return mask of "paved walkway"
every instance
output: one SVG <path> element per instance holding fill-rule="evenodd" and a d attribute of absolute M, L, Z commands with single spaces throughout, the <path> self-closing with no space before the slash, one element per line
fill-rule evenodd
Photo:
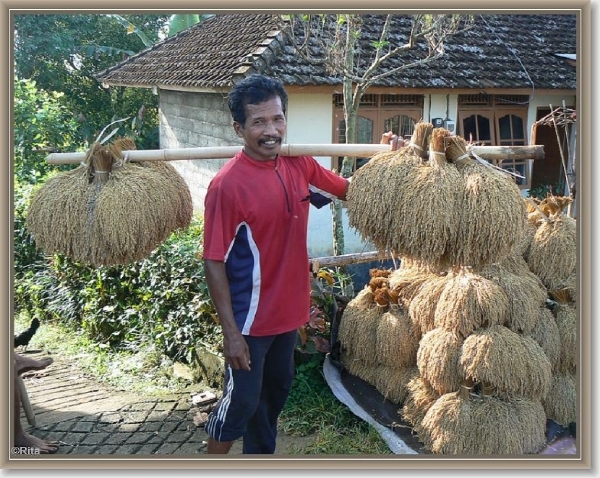
<path fill-rule="evenodd" d="M 54 355 L 54 363 L 43 371 L 24 374 L 23 378 L 35 416 L 35 426 L 29 426 L 25 413 L 21 412 L 21 421 L 25 430 L 36 436 L 50 440 L 59 440 L 61 444 L 57 454 L 84 455 L 204 455 L 207 436 L 201 423 L 197 425 L 199 414 L 210 412 L 211 404 L 194 405 L 191 392 L 145 397 L 111 388 L 83 375 L 75 363 L 67 362 Z M 278 441 L 278 454 L 291 453 L 285 441 Z M 241 454 L 241 440 L 233 445 L 231 454 Z M 46 355 L 43 351 L 25 352 L 36 359 Z M 199 386 L 197 393 L 204 392 Z"/>

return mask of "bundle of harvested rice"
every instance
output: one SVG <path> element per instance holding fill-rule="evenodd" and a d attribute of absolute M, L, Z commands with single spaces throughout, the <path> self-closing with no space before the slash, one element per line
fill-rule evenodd
<path fill-rule="evenodd" d="M 422 422 L 423 433 L 428 433 L 432 453 L 474 456 L 497 455 L 518 455 L 536 453 L 545 445 L 545 435 L 546 417 L 542 406 L 538 401 L 522 399 L 502 399 L 490 396 L 462 398 L 457 392 L 442 395 L 428 410 Z"/>
<path fill-rule="evenodd" d="M 509 255 L 504 262 L 490 264 L 476 270 L 477 273 L 500 286 L 509 298 L 509 306 L 508 319 L 506 325 L 513 331 L 526 334 L 530 333 L 538 320 L 540 307 L 544 306 L 547 298 L 547 291 L 537 276 L 530 271 L 518 269 L 518 262 L 511 262 Z M 519 270 L 519 274 L 511 272 Z"/>
<path fill-rule="evenodd" d="M 389 279 L 389 288 L 397 295 L 399 304 L 406 308 L 409 306 L 416 294 L 418 294 L 422 284 L 428 281 L 433 276 L 438 276 L 428 268 L 408 264 L 403 258 L 400 268 L 392 272 Z"/>
<path fill-rule="evenodd" d="M 397 306 L 393 306 L 381 316 L 378 324 L 376 334 L 376 361 L 384 366 L 402 368 L 413 366 L 416 364 L 416 356 L 419 345 L 420 335 L 420 331 L 415 331 L 407 312 L 403 307 Z"/>
<path fill-rule="evenodd" d="M 574 373 L 577 365 L 577 359 L 579 351 L 577 330 L 578 322 L 577 310 L 575 304 L 558 304 L 553 311 L 560 337 L 560 353 L 556 369 L 558 372 L 565 373 L 569 372 Z"/>
<path fill-rule="evenodd" d="M 568 373 L 558 373 L 553 375 L 550 389 L 546 397 L 542 402 L 548 419 L 551 419 L 562 426 L 567 427 L 572 423 L 578 423 L 578 398 L 575 375 Z"/>
<path fill-rule="evenodd" d="M 444 151 L 444 139 L 448 134 L 447 130 L 439 129 L 433 130 L 429 123 L 417 123 L 414 136 L 426 137 L 425 132 L 432 130 L 432 145 L 430 151 L 430 158 L 427 163 L 415 158 L 409 146 L 386 156 L 375 156 L 355 174 L 349 188 L 347 208 L 350 225 L 379 248 L 390 250 L 397 254 L 411 257 L 431 263 L 444 262 L 448 242 L 453 242 L 459 214 L 457 204 L 461 197 L 460 175 L 454 166 L 446 162 Z"/>
<path fill-rule="evenodd" d="M 399 411 L 401 418 L 411 425 L 414 431 L 426 448 L 431 449 L 431 443 L 427 441 L 429 434 L 423 433 L 422 422 L 429 408 L 440 398 L 440 394 L 424 379 L 420 375 L 412 379 L 406 384 L 407 394 L 402 407 Z"/>
<path fill-rule="evenodd" d="M 410 318 L 416 329 L 420 329 L 423 335 L 435 328 L 435 313 L 440 296 L 449 280 L 448 275 L 429 275 L 420 285 L 418 291 L 413 297 L 408 308 Z"/>
<path fill-rule="evenodd" d="M 520 335 L 503 326 L 494 326 L 476 331 L 464 340 L 460 362 L 463 376 L 476 382 L 483 382 L 496 388 L 497 392 L 501 395 L 525 397 L 535 399 L 541 399 L 546 396 L 549 388 L 552 371 L 551 363 L 539 344 L 529 337 Z"/>
<path fill-rule="evenodd" d="M 458 390 L 465 377 L 463 369 L 460 362 L 462 350 L 463 339 L 452 331 L 448 331 L 440 328 L 436 328 L 426 333 L 422 338 L 420 342 L 417 354 L 417 366 L 421 375 L 432 387 L 438 394 L 443 394 Z"/>
<path fill-rule="evenodd" d="M 475 329 L 497 325 L 503 325 L 508 321 L 509 299 L 505 292 L 498 284 L 470 271 L 466 268 L 461 268 L 456 272 L 449 273 L 447 282 L 439 297 L 434 316 L 434 326 L 451 331 L 464 338 L 471 334 Z"/>
<path fill-rule="evenodd" d="M 372 291 L 367 285 L 346 306 L 342 315 L 339 326 L 339 339 L 341 348 L 346 351 L 354 359 L 358 359 L 368 364 L 373 364 L 377 362 L 376 355 L 377 330 L 381 317 L 386 311 L 374 304 Z"/>
<path fill-rule="evenodd" d="M 346 352 L 341 353 L 341 362 L 348 373 L 357 377 L 372 385 L 376 382 L 379 371 L 379 364 L 366 363 L 362 360 Z"/>
<path fill-rule="evenodd" d="M 547 307 L 540 307 L 539 317 L 533 329 L 528 335 L 540 345 L 544 351 L 551 365 L 553 372 L 558 365 L 561 346 L 559 329 L 553 314 Z"/>
<path fill-rule="evenodd" d="M 407 384 L 413 379 L 418 376 L 419 373 L 416 367 L 400 367 L 380 366 L 372 384 L 380 393 L 384 398 L 396 404 L 402 404 L 408 395 L 408 391 Z"/>
<path fill-rule="evenodd" d="M 455 242 L 459 223 L 462 195 L 462 177 L 454 166 L 446 161 L 445 150 L 445 139 L 451 134 L 446 129 L 437 128 L 432 131 L 429 146 L 429 161 L 414 169 L 411 179 L 411 186 L 404 190 L 398 190 L 399 203 L 393 212 L 394 219 L 392 223 L 394 234 L 389 248 L 402 254 L 433 265 L 446 266 L 451 265 L 445 255 L 450 244 Z"/>
<path fill-rule="evenodd" d="M 541 222 L 531 243 L 528 255 L 526 258 L 530 268 L 541 280 L 548 289 L 554 289 L 561 288 L 569 278 L 574 275 L 577 265 L 577 227 L 575 218 L 559 214 Z"/>
<path fill-rule="evenodd" d="M 529 251 L 534 237 L 537 230 L 537 227 L 528 220 L 524 224 L 523 232 L 520 239 L 516 243 L 514 250 L 512 252 L 513 255 L 517 255 L 523 258 L 528 257 Z"/>
<path fill-rule="evenodd" d="M 462 176 L 463 193 L 460 222 L 456 241 L 451 244 L 451 249 L 448 254 L 454 264 L 478 266 L 495 261 L 509 253 L 521 238 L 525 225 L 525 206 L 519 188 L 507 174 L 489 165 L 485 165 L 470 157 L 467 151 L 467 144 L 463 138 L 456 136 L 450 138 L 446 151 L 446 157 L 456 165 Z"/>
<path fill-rule="evenodd" d="M 74 171 L 59 174 L 56 181 L 49 181 L 39 191 L 39 197 L 35 198 L 28 213 L 30 230 L 35 239 L 40 238 L 40 247 L 48 253 L 64 253 L 74 260 L 95 266 L 124 264 L 144 258 L 176 229 L 188 226 L 191 220 L 191 196 L 182 179 L 172 167 L 156 164 L 151 166 L 124 162 L 120 156 L 122 150 L 135 148 L 132 140 L 121 138 L 106 147 L 96 143 L 90 149 L 83 164 Z M 41 202 L 45 202 L 64 216 L 58 223 L 59 229 L 45 228 L 44 208 L 37 207 Z M 56 186 L 64 188 L 60 195 L 54 194 Z M 55 236 L 48 241 L 46 236 Z"/>
<path fill-rule="evenodd" d="M 90 187 L 91 180 L 89 163 L 85 163 L 72 170 L 58 174 L 50 178 L 33 193 L 28 210 L 26 220 L 26 228 L 32 236 L 37 247 L 47 254 L 63 254 L 77 261 L 84 261 L 87 256 L 87 247 L 82 251 L 82 235 L 85 234 L 88 217 L 88 204 L 95 189 Z"/>

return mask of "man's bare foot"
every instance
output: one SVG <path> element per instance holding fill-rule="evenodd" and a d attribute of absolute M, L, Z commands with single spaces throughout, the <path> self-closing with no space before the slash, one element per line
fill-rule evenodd
<path fill-rule="evenodd" d="M 17 375 L 18 374 L 20 375 L 29 371 L 36 371 L 44 369 L 53 363 L 53 359 L 50 357 L 40 359 L 36 359 L 18 354 L 14 354 Z"/>
<path fill-rule="evenodd" d="M 34 449 L 39 451 L 40 454 L 51 454 L 56 453 L 59 447 L 59 442 L 47 441 L 36 437 L 23 431 L 16 434 L 15 437 L 15 447 L 25 447 Z"/>

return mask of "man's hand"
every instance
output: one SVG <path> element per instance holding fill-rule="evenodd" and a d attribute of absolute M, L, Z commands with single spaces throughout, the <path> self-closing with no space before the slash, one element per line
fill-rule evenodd
<path fill-rule="evenodd" d="M 403 138 L 401 138 L 396 135 L 391 131 L 390 131 L 383 134 L 381 139 L 380 144 L 391 144 L 391 151 L 394 151 L 404 146 L 405 142 Z"/>

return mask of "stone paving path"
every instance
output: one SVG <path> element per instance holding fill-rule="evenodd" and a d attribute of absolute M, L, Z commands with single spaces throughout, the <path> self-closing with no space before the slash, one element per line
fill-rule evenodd
<path fill-rule="evenodd" d="M 130 456 L 153 455 L 204 455 L 207 437 L 203 427 L 194 424 L 194 416 L 203 409 L 193 405 L 190 392 L 143 397 L 139 395 L 111 388 L 83 375 L 75 363 L 65 361 L 53 355 L 54 363 L 43 371 L 24 374 L 23 378 L 35 416 L 36 422 L 34 428 L 28 424 L 25 413 L 21 412 L 21 421 L 26 431 L 41 438 L 60 441 L 61 445 L 57 454 L 82 455 L 123 455 Z M 278 454 L 290 454 L 288 446 L 278 441 Z M 230 454 L 241 454 L 241 440 L 234 444 Z M 39 358 L 46 354 L 42 351 L 29 352 L 32 357 Z"/>

